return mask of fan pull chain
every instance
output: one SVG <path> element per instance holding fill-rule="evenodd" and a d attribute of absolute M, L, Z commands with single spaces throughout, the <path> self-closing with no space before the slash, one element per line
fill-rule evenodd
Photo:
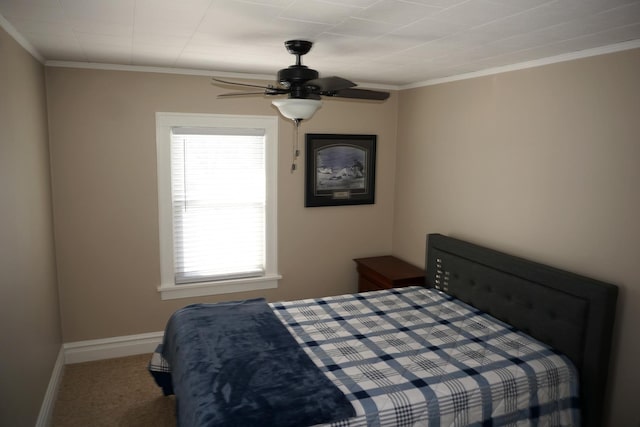
<path fill-rule="evenodd" d="M 299 125 L 301 121 L 300 119 L 294 119 L 295 125 L 292 146 L 292 158 L 291 173 L 293 174 L 297 167 L 296 163 L 300 153 L 299 148 Z"/>

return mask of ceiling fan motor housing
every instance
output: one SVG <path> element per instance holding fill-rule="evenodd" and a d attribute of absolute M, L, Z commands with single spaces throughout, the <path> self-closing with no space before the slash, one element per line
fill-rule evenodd
<path fill-rule="evenodd" d="M 319 77 L 319 73 L 315 70 L 302 65 L 293 65 L 287 68 L 279 70 L 277 76 L 279 83 L 291 89 L 290 98 L 306 98 L 309 94 L 305 84 L 307 81 L 316 79 Z"/>

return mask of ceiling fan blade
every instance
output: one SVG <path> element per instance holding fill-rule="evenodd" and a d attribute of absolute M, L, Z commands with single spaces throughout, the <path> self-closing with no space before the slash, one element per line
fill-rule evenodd
<path fill-rule="evenodd" d="M 264 89 L 268 89 L 268 87 L 267 86 L 248 84 L 249 83 L 234 82 L 218 79 L 214 77 L 212 77 L 212 84 L 222 84 L 238 86 L 251 87 Z"/>
<path fill-rule="evenodd" d="M 322 95 L 327 96 L 347 98 L 357 99 L 372 100 L 385 100 L 389 98 L 390 94 L 387 92 L 377 91 L 364 89 L 348 88 L 345 89 L 333 91 L 326 93 L 322 93 Z"/>
<path fill-rule="evenodd" d="M 356 84 L 346 79 L 340 77 L 334 76 L 326 77 L 314 79 L 307 81 L 304 85 L 316 87 L 321 92 L 331 92 L 354 87 L 356 86 Z"/>
<path fill-rule="evenodd" d="M 230 97 L 247 96 L 265 95 L 265 92 L 234 92 L 232 93 L 225 93 L 217 95 L 217 98 L 226 98 Z"/>
<path fill-rule="evenodd" d="M 278 95 L 287 94 L 291 91 L 288 89 L 270 86 L 264 88 L 264 91 L 260 92 L 241 92 L 243 91 L 229 93 L 225 93 L 217 95 L 217 98 L 223 98 L 241 96 L 245 96 L 250 95 L 248 96 L 263 95 Z M 255 86 L 261 88 L 263 87 L 257 86 Z"/>

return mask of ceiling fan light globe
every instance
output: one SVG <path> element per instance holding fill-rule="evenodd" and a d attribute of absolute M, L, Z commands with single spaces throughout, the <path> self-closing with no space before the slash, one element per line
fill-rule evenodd
<path fill-rule="evenodd" d="M 321 107 L 322 103 L 320 100 L 309 99 L 287 98 L 289 99 L 272 100 L 272 104 L 276 106 L 282 115 L 287 118 L 293 120 L 309 120 L 317 110 Z"/>

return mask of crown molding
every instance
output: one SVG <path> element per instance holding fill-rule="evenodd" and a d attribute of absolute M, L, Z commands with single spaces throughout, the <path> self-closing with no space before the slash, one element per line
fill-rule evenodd
<path fill-rule="evenodd" d="M 640 39 L 634 40 L 570 53 L 519 63 L 467 73 L 424 81 L 400 86 L 398 90 L 403 90 L 435 85 L 445 83 L 486 76 L 531 68 L 585 58 L 640 48 Z"/>
<path fill-rule="evenodd" d="M 187 75 L 205 76 L 209 77 L 213 76 L 229 78 L 233 78 L 255 80 L 272 80 L 273 76 L 270 75 L 215 71 L 211 70 L 196 69 L 176 68 L 149 66 L 127 65 L 89 62 L 61 61 L 52 60 L 44 62 L 46 67 L 52 67 L 90 69 L 120 71 L 172 74 Z"/>
<path fill-rule="evenodd" d="M 52 67 L 58 67 L 105 70 L 140 72 L 157 73 L 214 77 L 232 78 L 249 80 L 274 81 L 274 75 L 227 72 L 211 70 L 161 67 L 112 64 L 89 62 L 59 61 L 52 60 L 45 62 L 45 66 Z M 357 87 L 375 89 L 398 90 L 399 86 L 366 82 L 368 83 L 359 83 Z"/>
<path fill-rule="evenodd" d="M 45 60 L 39 52 L 35 49 L 33 45 L 24 38 L 12 24 L 8 21 L 0 13 L 0 27 L 4 29 L 10 36 L 37 60 L 44 65 Z"/>
<path fill-rule="evenodd" d="M 446 83 L 520 70 L 585 58 L 640 48 L 640 39 L 549 57 L 503 66 L 490 68 L 478 71 L 429 80 L 403 85 L 398 85 L 371 83 L 359 83 L 358 86 L 364 88 L 388 90 L 404 90 Z M 95 63 L 89 62 L 54 61 L 46 61 L 44 66 L 124 71 L 162 73 L 169 74 L 190 75 L 270 81 L 274 80 L 272 75 L 242 73 L 176 68 Z"/>

